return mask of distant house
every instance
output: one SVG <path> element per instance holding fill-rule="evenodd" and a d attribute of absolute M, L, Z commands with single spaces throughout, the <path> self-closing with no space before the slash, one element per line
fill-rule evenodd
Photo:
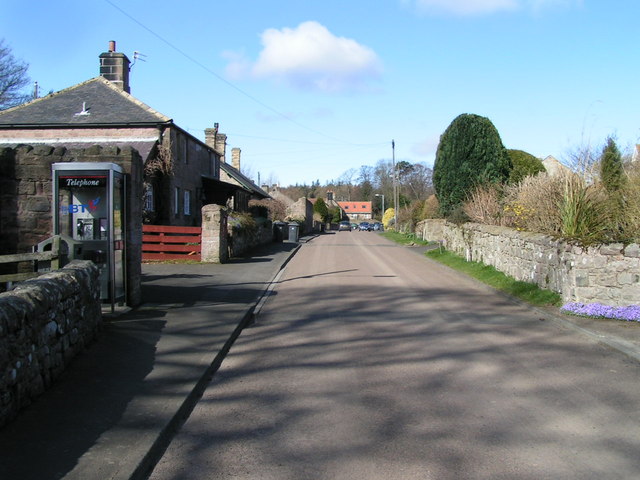
<path fill-rule="evenodd" d="M 558 161 L 555 157 L 551 156 L 547 156 L 542 162 L 548 175 L 552 177 L 561 175 L 565 173 L 570 172 L 570 169 Z"/>
<path fill-rule="evenodd" d="M 372 219 L 372 202 L 368 201 L 338 201 L 337 203 L 343 211 L 351 221 L 360 221 Z"/>
<path fill-rule="evenodd" d="M 218 133 L 217 124 L 206 132 L 215 136 L 211 142 L 203 142 L 175 124 L 171 118 L 154 110 L 131 95 L 129 81 L 129 60 L 124 54 L 115 51 L 115 42 L 109 42 L 109 51 L 100 54 L 100 76 L 20 106 L 0 112 L 0 147 L 14 147 L 18 145 L 47 145 L 69 149 L 87 148 L 96 145 L 109 148 L 134 148 L 142 158 L 142 164 L 132 166 L 142 170 L 144 189 L 144 218 L 147 223 L 175 225 L 199 225 L 202 205 L 212 203 L 225 205 L 235 197 L 254 194 L 253 190 L 238 182 L 228 183 L 220 179 L 220 163 L 224 153 L 226 136 Z"/>

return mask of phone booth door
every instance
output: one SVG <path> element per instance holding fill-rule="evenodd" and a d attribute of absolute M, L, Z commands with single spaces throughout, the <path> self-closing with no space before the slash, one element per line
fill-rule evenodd
<path fill-rule="evenodd" d="M 93 261 L 100 269 L 101 289 L 101 299 L 112 304 L 125 301 L 124 245 L 125 241 L 124 201 L 124 176 L 120 166 L 110 163 L 57 163 L 52 165 L 54 189 L 54 234 L 64 234 L 81 243 L 81 258 Z"/>

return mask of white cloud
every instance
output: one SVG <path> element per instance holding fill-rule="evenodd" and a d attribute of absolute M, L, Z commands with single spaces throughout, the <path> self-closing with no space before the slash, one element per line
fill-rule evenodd
<path fill-rule="evenodd" d="M 404 4 L 414 5 L 417 10 L 423 13 L 448 13 L 458 15 L 473 15 L 488 14 L 500 11 L 512 11 L 522 9 L 529 9 L 536 11 L 547 8 L 560 7 L 565 7 L 575 5 L 581 5 L 584 0 L 402 0 Z"/>
<path fill-rule="evenodd" d="M 262 33 L 263 49 L 255 63 L 249 66 L 240 58 L 235 58 L 227 68 L 228 73 L 237 75 L 244 71 L 256 78 L 269 78 L 298 88 L 330 92 L 353 91 L 367 89 L 371 82 L 378 79 L 382 71 L 381 61 L 373 50 L 349 38 L 335 36 L 325 26 L 313 21 L 306 21 L 295 28 L 269 29 Z"/>

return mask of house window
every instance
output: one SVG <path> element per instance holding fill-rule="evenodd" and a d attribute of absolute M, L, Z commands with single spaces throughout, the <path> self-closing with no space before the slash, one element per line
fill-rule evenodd
<path fill-rule="evenodd" d="M 146 183 L 144 193 L 144 210 L 147 212 L 155 212 L 154 192 L 152 184 Z"/>
<path fill-rule="evenodd" d="M 180 211 L 179 204 L 180 193 L 180 189 L 179 187 L 175 187 L 174 204 L 174 213 L 175 215 L 179 215 Z"/>
<path fill-rule="evenodd" d="M 191 215 L 191 194 L 190 190 L 185 190 L 184 193 L 184 215 Z"/>

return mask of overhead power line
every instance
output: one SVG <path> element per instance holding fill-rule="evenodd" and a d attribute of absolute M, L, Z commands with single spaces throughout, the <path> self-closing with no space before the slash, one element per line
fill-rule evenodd
<path fill-rule="evenodd" d="M 191 62 L 219 80 L 226 85 L 257 104 L 289 122 L 296 125 L 301 128 L 313 133 L 340 143 L 346 145 L 353 145 L 353 143 L 336 138 L 319 131 L 311 128 L 293 119 L 274 108 L 225 79 L 214 71 L 183 50 L 144 24 L 132 15 L 110 0 L 104 0 L 110 5 L 139 26 L 151 34 Z"/>

